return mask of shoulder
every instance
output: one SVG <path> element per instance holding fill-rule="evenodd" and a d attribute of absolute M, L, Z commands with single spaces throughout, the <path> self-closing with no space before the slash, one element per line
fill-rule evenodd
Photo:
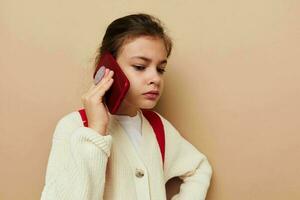
<path fill-rule="evenodd" d="M 74 126 L 78 126 L 83 125 L 80 114 L 78 111 L 73 111 L 71 112 L 70 112 L 62 116 L 58 121 L 57 125 L 61 125 Z"/>
<path fill-rule="evenodd" d="M 152 112 L 153 112 L 158 116 L 159 116 L 163 124 L 170 124 L 170 122 L 161 114 L 156 111 L 152 110 Z"/>
<path fill-rule="evenodd" d="M 68 135 L 69 132 L 70 134 L 74 130 L 80 127 L 84 126 L 79 112 L 77 111 L 73 111 L 64 115 L 60 118 L 58 120 L 56 124 L 54 133 L 53 137 L 60 137 L 58 138 L 67 137 Z"/>
<path fill-rule="evenodd" d="M 152 111 L 154 112 L 159 116 L 163 124 L 166 136 L 170 136 L 181 137 L 180 133 L 179 132 L 173 124 L 161 114 L 156 111 Z"/>

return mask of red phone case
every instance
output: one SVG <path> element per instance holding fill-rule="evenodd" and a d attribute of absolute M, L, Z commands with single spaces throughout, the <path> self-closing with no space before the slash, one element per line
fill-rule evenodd
<path fill-rule="evenodd" d="M 115 114 L 117 111 L 121 103 L 129 89 L 130 85 L 130 83 L 128 79 L 110 52 L 105 52 L 100 58 L 93 76 L 95 79 L 95 76 L 97 72 L 101 66 L 104 66 L 109 69 L 114 71 L 113 79 L 113 83 L 108 91 L 106 91 L 104 98 L 106 104 L 111 114 Z"/>

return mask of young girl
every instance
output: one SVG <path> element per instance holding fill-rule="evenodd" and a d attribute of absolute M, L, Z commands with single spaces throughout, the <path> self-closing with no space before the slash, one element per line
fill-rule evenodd
<path fill-rule="evenodd" d="M 163 91 L 164 83 L 163 76 L 172 47 L 172 42 L 165 32 L 159 19 L 147 14 L 133 14 L 115 20 L 108 26 L 96 59 L 96 64 L 102 53 L 108 51 L 113 55 L 130 82 L 130 87 L 116 115 L 110 114 L 102 98 L 113 82 L 113 71 L 106 69 L 104 77 L 97 85 L 93 84 L 87 92 L 81 96 L 89 126 L 85 127 L 78 111 L 71 112 L 59 120 L 54 132 L 51 150 L 49 157 L 44 188 L 40 199 L 45 200 L 166 200 L 165 183 L 173 177 L 180 177 L 183 181 L 180 187 L 180 192 L 171 199 L 174 200 L 204 200 L 210 184 L 212 169 L 205 155 L 200 152 L 191 144 L 181 136 L 174 126 L 160 114 L 155 112 L 160 117 L 163 124 L 165 135 L 165 157 L 163 162 L 160 149 L 152 127 L 143 114 L 141 109 L 151 109 L 156 105 Z"/>

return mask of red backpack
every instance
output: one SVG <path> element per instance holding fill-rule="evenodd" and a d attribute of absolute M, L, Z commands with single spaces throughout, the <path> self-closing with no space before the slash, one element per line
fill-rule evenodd
<path fill-rule="evenodd" d="M 159 145 L 163 163 L 164 163 L 165 151 L 165 136 L 163 124 L 158 114 L 157 115 L 154 111 L 143 109 L 141 109 L 143 114 L 147 120 L 148 120 L 152 127 L 154 131 Z M 85 127 L 88 127 L 88 122 L 87 117 L 85 111 L 85 109 L 81 109 L 77 111 L 80 113 L 80 114 Z"/>

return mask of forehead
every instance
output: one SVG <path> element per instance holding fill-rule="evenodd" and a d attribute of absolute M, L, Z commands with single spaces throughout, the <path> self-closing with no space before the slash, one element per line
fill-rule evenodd
<path fill-rule="evenodd" d="M 125 57 L 129 59 L 138 59 L 137 57 L 141 56 L 153 59 L 163 60 L 167 58 L 167 53 L 166 48 L 162 39 L 154 37 L 148 36 L 141 36 L 136 38 L 125 41 L 122 47 L 122 49 L 119 55 L 123 57 Z"/>

